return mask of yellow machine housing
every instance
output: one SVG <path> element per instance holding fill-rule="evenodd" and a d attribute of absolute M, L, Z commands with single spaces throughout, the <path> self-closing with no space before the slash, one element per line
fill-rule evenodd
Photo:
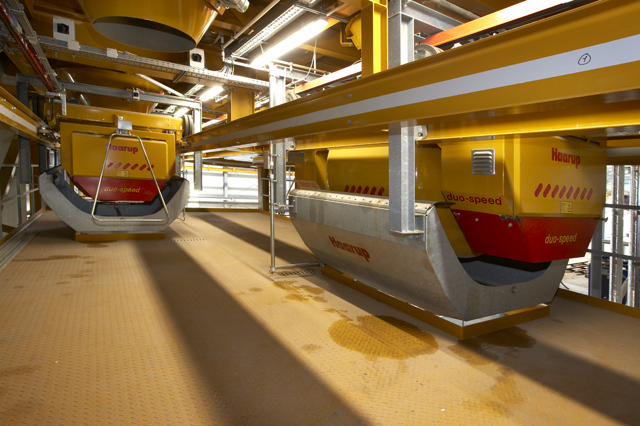
<path fill-rule="evenodd" d="M 161 188 L 173 176 L 175 169 L 175 145 L 181 131 L 182 121 L 171 117 L 155 117 L 149 115 L 89 107 L 70 106 L 67 116 L 60 119 L 61 158 L 63 168 L 68 172 L 75 184 L 91 197 L 95 197 L 99 177 L 104 162 L 103 178 L 98 199 L 102 201 L 149 201 L 158 193 L 139 141 L 135 138 L 114 136 L 108 153 L 105 152 L 109 137 L 116 132 L 115 123 L 117 116 L 133 122 L 132 134 L 140 137 L 151 166 Z"/>
<path fill-rule="evenodd" d="M 604 204 L 605 182 L 605 149 L 597 144 L 555 137 L 508 136 L 479 141 L 466 140 L 416 147 L 416 201 L 445 201 L 449 207 L 440 207 L 438 212 L 444 231 L 458 256 L 464 257 L 482 254 L 533 263 L 580 256 L 585 252 Z M 382 145 L 363 147 L 305 151 L 305 164 L 296 168 L 298 187 L 382 196 L 388 196 L 388 146 Z"/>
<path fill-rule="evenodd" d="M 454 210 L 466 210 L 506 216 L 552 216 L 591 217 L 600 215 L 605 191 L 605 150 L 597 144 L 580 141 L 573 141 L 558 137 L 530 137 L 511 136 L 482 141 L 464 141 L 442 145 L 443 176 L 442 191 L 447 201 L 455 202 Z M 493 171 L 487 171 L 492 167 L 490 157 L 494 154 Z"/>

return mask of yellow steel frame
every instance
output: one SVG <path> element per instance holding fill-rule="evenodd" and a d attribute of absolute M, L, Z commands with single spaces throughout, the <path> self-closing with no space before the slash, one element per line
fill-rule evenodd
<path fill-rule="evenodd" d="M 368 76 L 387 69 L 388 65 L 388 53 L 387 48 L 388 44 L 387 17 L 387 7 L 386 0 L 371 1 L 363 0 L 361 13 L 362 71 L 362 76 Z"/>
<path fill-rule="evenodd" d="M 218 150 L 230 147 L 265 145 L 271 140 L 366 128 L 381 129 L 394 122 L 415 120 L 427 124 L 444 138 L 466 137 L 479 131 L 490 135 L 528 132 L 520 122 L 521 118 L 535 124 L 535 132 L 563 132 L 580 133 L 617 126 L 640 124 L 633 119 L 640 99 L 640 55 L 636 47 L 640 41 L 640 2 L 632 0 L 603 0 L 527 26 L 369 76 L 353 82 L 245 117 L 191 136 L 183 151 Z"/>
<path fill-rule="evenodd" d="M 40 140 L 38 133 L 38 128 L 44 125 L 43 121 L 30 110 L 20 102 L 11 93 L 0 87 L 0 122 L 2 126 L 23 136 L 33 139 Z"/>

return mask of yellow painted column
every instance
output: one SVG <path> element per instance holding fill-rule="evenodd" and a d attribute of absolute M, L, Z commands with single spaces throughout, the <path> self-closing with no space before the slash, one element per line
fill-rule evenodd
<path fill-rule="evenodd" d="M 387 4 L 386 0 L 363 0 L 361 12 L 362 26 L 362 77 L 369 75 L 388 69 L 388 55 L 387 10 Z"/>
<path fill-rule="evenodd" d="M 230 105 L 229 114 L 229 121 L 235 120 L 252 114 L 255 112 L 254 91 L 237 87 L 231 87 L 229 94 L 229 101 Z"/>

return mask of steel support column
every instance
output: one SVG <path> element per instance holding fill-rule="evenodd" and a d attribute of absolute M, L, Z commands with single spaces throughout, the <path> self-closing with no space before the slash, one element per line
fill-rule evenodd
<path fill-rule="evenodd" d="M 194 189 L 201 191 L 203 190 L 203 155 L 201 151 L 194 153 Z M 193 132 L 196 133 L 200 132 L 202 129 L 202 110 L 198 108 L 193 108 Z"/>
<path fill-rule="evenodd" d="M 404 0 L 389 0 L 389 7 L 388 30 L 388 58 L 389 68 L 413 61 L 414 41 L 414 19 L 403 13 Z"/>
<path fill-rule="evenodd" d="M 388 59 L 390 68 L 402 64 L 413 61 L 414 41 L 414 34 L 416 29 L 421 32 L 433 32 L 439 30 L 447 30 L 462 23 L 412 0 L 389 0 L 388 7 L 388 36 L 389 40 L 388 47 Z"/>
<path fill-rule="evenodd" d="M 623 279 L 623 258 L 611 256 L 610 259 L 610 277 L 609 300 L 613 302 L 620 303 L 622 299 L 621 291 Z M 624 229 L 623 223 L 624 219 L 624 210 L 619 208 L 613 208 L 612 238 L 612 253 L 615 255 L 620 254 L 624 254 L 623 235 Z M 618 205 L 625 204 L 624 199 L 625 175 L 625 166 L 614 166 L 613 199 L 613 203 Z"/>
<path fill-rule="evenodd" d="M 408 121 L 389 125 L 389 179 L 390 231 L 400 233 L 416 233 L 415 220 L 415 154 L 414 127 Z"/>
<path fill-rule="evenodd" d="M 31 146 L 29 139 L 19 136 L 18 139 L 19 146 L 18 165 L 18 180 L 19 184 L 29 184 L 32 182 L 31 175 Z"/>
<path fill-rule="evenodd" d="M 415 122 L 401 122 L 389 124 L 389 215 L 390 231 L 400 233 L 415 233 L 415 143 L 414 132 Z M 403 14 L 404 0 L 391 0 L 389 4 L 390 9 L 388 47 L 390 68 L 414 61 L 414 20 L 409 16 Z"/>
<path fill-rule="evenodd" d="M 603 241 L 603 220 L 599 220 L 593 235 L 591 245 L 591 256 L 589 280 L 589 289 L 588 294 L 593 297 L 602 298 L 604 297 L 602 286 L 602 261 Z M 604 217 L 604 210 L 602 215 Z"/>
<path fill-rule="evenodd" d="M 197 191 L 202 191 L 202 152 L 193 152 L 193 188 Z"/>
<path fill-rule="evenodd" d="M 269 171 L 264 166 L 260 166 L 257 168 L 258 190 L 258 208 L 261 210 L 266 212 L 269 211 L 269 201 L 270 197 L 269 192 Z"/>
<path fill-rule="evenodd" d="M 285 205 L 286 199 L 286 157 L 285 140 L 279 139 L 271 142 L 270 147 L 271 158 L 273 163 L 273 168 L 272 172 L 274 185 L 273 187 L 272 202 L 279 206 Z M 273 107 L 285 103 L 286 99 L 285 70 L 281 67 L 272 64 L 270 67 L 270 106 Z"/>
<path fill-rule="evenodd" d="M 49 168 L 50 168 L 49 159 L 49 151 L 46 147 L 42 145 L 38 145 L 38 168 L 39 174 L 43 173 L 43 172 Z"/>
<path fill-rule="evenodd" d="M 31 184 L 32 181 L 31 176 L 31 146 L 30 140 L 20 135 L 18 138 L 19 147 L 18 166 L 18 184 Z M 17 99 L 24 105 L 28 107 L 28 83 L 23 81 L 18 81 L 16 89 L 17 93 Z"/>
<path fill-rule="evenodd" d="M 640 307 L 638 300 L 640 297 L 640 263 L 635 260 L 629 260 L 628 273 L 627 305 L 633 307 Z M 640 233 L 638 227 L 638 210 L 633 209 L 631 214 L 630 256 L 637 257 L 638 253 Z M 637 207 L 639 203 L 640 167 L 636 165 L 631 168 L 630 204 Z"/>
<path fill-rule="evenodd" d="M 175 167 L 174 171 L 176 175 L 183 177 L 184 177 L 182 173 L 183 161 L 182 155 L 178 153 L 175 157 Z"/>
<path fill-rule="evenodd" d="M 285 265 L 276 266 L 275 243 L 275 209 L 277 206 L 280 213 L 286 206 L 286 189 L 287 184 L 286 175 L 287 148 L 293 149 L 296 141 L 292 138 L 285 139 L 270 141 L 269 148 L 269 154 L 265 162 L 264 168 L 269 169 L 269 202 L 270 224 L 270 253 L 271 257 L 270 272 L 272 273 L 279 269 L 299 267 L 317 266 L 317 263 L 309 263 Z M 270 64 L 270 106 L 273 107 L 286 102 L 285 70 L 281 67 Z"/>
<path fill-rule="evenodd" d="M 285 203 L 286 179 L 286 156 L 284 140 L 270 140 L 268 160 L 266 166 L 269 171 L 269 202 L 270 224 L 270 254 L 271 258 L 270 267 L 270 272 L 275 272 L 276 268 L 275 251 L 275 212 L 276 206 L 283 206 Z M 283 68 L 270 63 L 269 83 L 270 81 L 270 107 L 274 107 L 285 102 L 286 92 L 285 72 Z"/>
<path fill-rule="evenodd" d="M 228 173 L 227 171 L 223 171 L 222 175 L 223 181 L 223 187 L 222 185 L 223 194 L 222 194 L 224 201 L 227 201 L 229 197 L 229 181 L 228 183 L 229 178 Z"/>
<path fill-rule="evenodd" d="M 194 177 L 194 189 L 198 191 L 203 191 L 203 173 L 202 169 L 203 163 L 203 157 L 202 152 L 195 152 L 194 155 L 193 175 Z"/>

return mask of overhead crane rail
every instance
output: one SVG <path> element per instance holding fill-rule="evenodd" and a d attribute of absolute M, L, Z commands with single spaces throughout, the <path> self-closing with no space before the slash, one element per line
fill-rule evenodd
<path fill-rule="evenodd" d="M 520 113 L 530 120 L 540 113 L 548 118 L 553 112 L 557 118 L 552 129 L 545 128 L 544 117 L 533 131 L 539 134 L 568 132 L 573 135 L 589 134 L 604 135 L 603 129 L 625 125 L 638 125 L 624 112 L 638 108 L 640 82 L 637 77 L 640 72 L 640 53 L 636 47 L 640 41 L 640 33 L 636 24 L 640 18 L 640 3 L 631 0 L 598 2 L 518 29 L 403 65 L 233 121 L 227 124 L 210 128 L 189 137 L 180 152 L 227 149 L 233 147 L 266 145 L 272 140 L 295 137 L 300 145 L 306 137 L 340 131 L 367 128 L 383 129 L 390 123 L 410 121 L 427 127 L 427 140 L 437 140 L 438 128 L 447 126 L 449 138 L 459 137 L 455 131 L 465 132 L 467 125 L 486 125 L 485 131 L 490 133 L 492 121 L 500 120 L 501 125 L 493 135 L 529 132 L 519 121 Z M 581 98 L 588 98 L 591 111 L 601 107 L 606 113 L 600 123 L 590 118 L 584 124 L 580 117 L 586 113 L 575 101 Z"/>

